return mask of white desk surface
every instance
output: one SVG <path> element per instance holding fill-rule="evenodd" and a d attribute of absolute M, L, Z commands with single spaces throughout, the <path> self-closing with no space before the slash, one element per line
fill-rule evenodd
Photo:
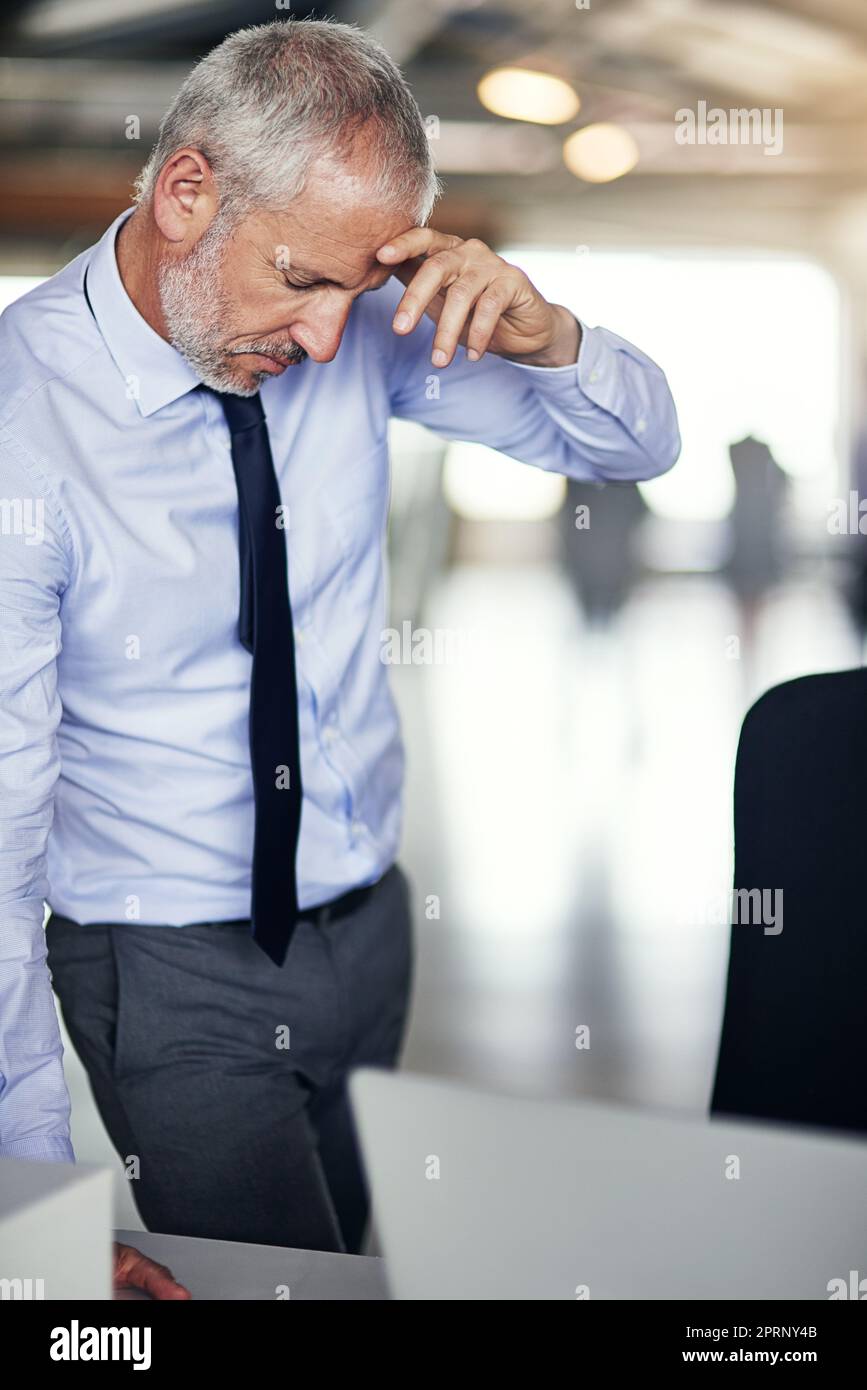
<path fill-rule="evenodd" d="M 288 1285 L 290 1300 L 326 1300 L 359 1301 L 382 1300 L 388 1298 L 382 1259 L 376 1258 L 158 1234 L 133 1230 L 115 1230 L 114 1239 L 134 1247 L 156 1261 L 168 1266 L 177 1280 L 188 1288 L 196 1300 L 255 1300 L 278 1301 L 277 1288 Z M 138 1291 L 125 1291 L 114 1296 L 121 1299 L 150 1301 L 148 1295 Z"/>

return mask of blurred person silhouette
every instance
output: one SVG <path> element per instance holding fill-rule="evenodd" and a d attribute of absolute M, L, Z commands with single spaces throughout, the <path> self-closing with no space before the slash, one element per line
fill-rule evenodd
<path fill-rule="evenodd" d="M 735 500 L 731 515 L 731 549 L 724 569 L 732 589 L 751 618 L 758 600 L 782 577 L 785 564 L 785 552 L 782 521 L 789 486 L 788 479 L 765 443 L 751 436 L 747 436 L 742 440 L 732 443 L 729 450 L 736 490 Z"/>
<path fill-rule="evenodd" d="M 636 556 L 635 534 L 648 509 L 635 483 L 597 484 L 568 479 L 566 501 L 558 517 L 562 562 L 575 596 L 590 624 L 604 625 L 613 617 L 625 601 L 637 577 L 639 566 Z"/>

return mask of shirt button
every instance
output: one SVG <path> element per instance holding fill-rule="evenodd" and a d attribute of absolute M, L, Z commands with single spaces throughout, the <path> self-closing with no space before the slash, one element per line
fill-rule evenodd
<path fill-rule="evenodd" d="M 594 384 L 599 378 L 599 372 L 595 370 L 592 370 L 589 376 L 589 381 Z"/>
<path fill-rule="evenodd" d="M 338 735 L 337 730 L 333 724 L 327 724 L 323 731 L 323 737 L 325 742 L 329 744 L 333 743 L 337 739 Z"/>
<path fill-rule="evenodd" d="M 646 431 L 647 425 L 646 421 L 642 416 L 636 423 L 636 434 L 642 434 Z"/>
<path fill-rule="evenodd" d="M 354 819 L 351 823 L 350 829 L 354 837 L 362 833 L 365 827 L 360 820 Z"/>

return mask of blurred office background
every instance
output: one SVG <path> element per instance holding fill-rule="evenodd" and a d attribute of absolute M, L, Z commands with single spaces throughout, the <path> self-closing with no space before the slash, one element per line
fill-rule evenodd
<path fill-rule="evenodd" d="M 409 425 L 395 424 L 390 536 L 392 625 L 430 634 L 435 660 L 392 667 L 409 753 L 404 861 L 415 883 L 419 973 L 406 1065 L 534 1094 L 599 1096 L 699 1112 L 708 1105 L 727 959 L 733 764 L 741 718 L 762 689 L 797 674 L 862 664 L 867 542 L 858 532 L 857 498 L 867 475 L 867 8 L 861 0 L 538 0 L 333 0 L 323 12 L 369 28 L 404 67 L 425 117 L 447 191 L 433 222 L 446 230 L 482 237 L 524 268 L 548 296 L 639 344 L 666 369 L 680 411 L 684 453 L 672 474 L 640 488 L 579 486 Z M 163 112 L 191 62 L 237 26 L 312 11 L 258 0 L 6 0 L 0 45 L 0 292 L 5 303 L 95 240 L 125 204 Z M 783 145 L 677 142 L 678 111 L 765 111 Z M 78 1062 L 67 1050 L 79 1158 L 109 1156 Z"/>

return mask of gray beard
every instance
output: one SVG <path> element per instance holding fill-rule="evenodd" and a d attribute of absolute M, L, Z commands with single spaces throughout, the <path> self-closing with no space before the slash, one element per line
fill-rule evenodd
<path fill-rule="evenodd" d="M 225 341 L 230 312 L 221 271 L 230 235 L 217 216 L 187 256 L 181 261 L 164 264 L 158 273 L 158 289 L 170 341 L 204 384 L 214 390 L 249 397 L 257 393 L 262 382 L 272 374 L 266 371 L 253 372 L 253 386 L 240 379 L 230 359 L 244 352 L 258 351 L 286 358 L 295 363 L 305 360 L 307 353 L 296 344 L 285 339 L 260 339 L 238 348 L 226 348 Z"/>

